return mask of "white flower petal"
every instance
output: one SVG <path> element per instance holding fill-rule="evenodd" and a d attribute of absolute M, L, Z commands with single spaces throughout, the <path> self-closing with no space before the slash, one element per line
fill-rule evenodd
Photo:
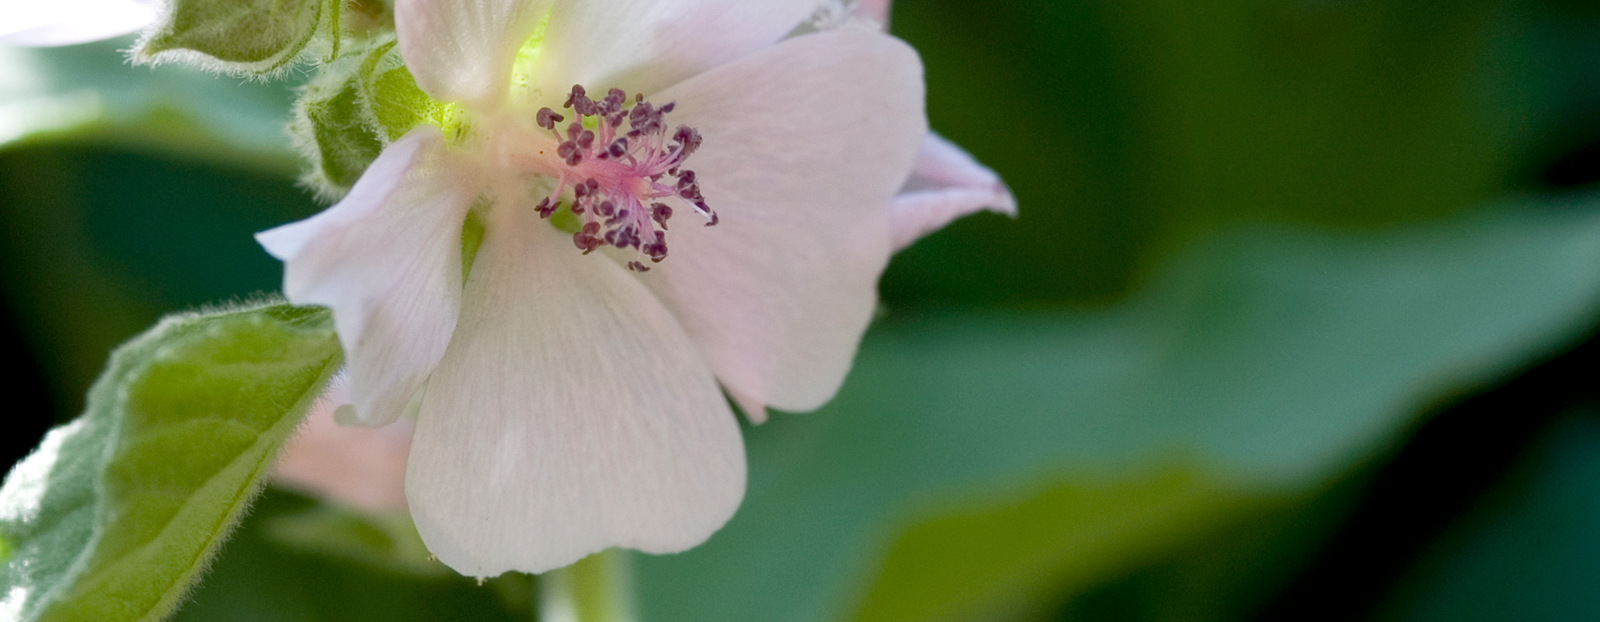
<path fill-rule="evenodd" d="M 407 495 L 420 535 L 439 559 L 465 575 L 492 576 L 507 570 L 541 572 L 568 564 L 607 547 L 618 546 L 659 553 L 680 551 L 701 543 L 732 515 L 743 495 L 746 471 L 739 427 L 706 364 L 668 311 L 641 285 L 607 256 L 579 254 L 568 237 L 538 219 L 527 206 L 509 205 L 494 208 L 467 286 L 460 325 L 425 394 L 406 475 Z"/>
<path fill-rule="evenodd" d="M 898 195 L 889 203 L 889 217 L 895 251 L 901 249 L 959 217 L 981 210 L 985 210 L 1015 217 L 1017 213 L 1016 201 L 1002 180 L 991 170 L 978 163 L 972 156 L 953 143 L 930 131 L 925 137 L 912 174 Z"/>
<path fill-rule="evenodd" d="M 0 0 L 0 42 L 13 45 L 30 46 L 57 46 L 84 43 L 128 34 L 146 26 L 155 19 L 156 11 L 150 3 L 138 0 Z"/>
<path fill-rule="evenodd" d="M 513 65 L 518 51 L 533 33 L 550 4 L 550 0 L 395 0 L 395 24 L 400 52 L 419 87 L 437 99 L 452 102 L 472 102 L 479 111 L 493 110 L 506 98 Z"/>
<path fill-rule="evenodd" d="M 693 125 L 704 135 L 704 146 L 688 160 L 711 207 L 719 211 L 721 224 L 704 228 L 689 209 L 680 209 L 668 232 L 669 256 L 643 278 L 679 316 L 723 383 L 744 404 L 765 404 L 787 410 L 812 410 L 831 398 L 841 383 L 876 304 L 876 283 L 891 251 L 886 204 L 907 177 L 926 126 L 920 61 L 910 47 L 885 35 L 850 29 L 797 37 L 685 81 L 664 93 L 661 99 L 679 104 L 671 122 Z"/>
<path fill-rule="evenodd" d="M 474 193 L 458 171 L 449 168 L 441 135 L 437 129 L 427 125 L 408 134 L 384 150 L 340 203 L 309 219 L 259 233 L 256 239 L 272 254 L 285 262 L 284 294 L 294 303 L 331 306 L 344 352 L 357 423 L 380 426 L 398 418 L 444 352 L 457 318 L 461 288 L 461 229 Z"/>
<path fill-rule="evenodd" d="M 888 24 L 890 5 L 890 0 L 860 0 L 857 7 L 857 12 L 861 15 L 871 18 L 882 24 Z"/>
<path fill-rule="evenodd" d="M 735 390 L 727 389 L 728 396 L 743 410 L 747 420 L 754 425 L 759 425 L 766 422 L 769 417 L 764 401 L 747 396 Z"/>
<path fill-rule="evenodd" d="M 598 99 L 610 87 L 619 87 L 651 97 L 659 90 L 701 72 L 773 44 L 806 19 L 817 6 L 816 0 L 619 0 L 597 1 L 572 0 L 555 4 L 540 58 L 542 100 L 550 101 L 562 99 L 574 84 L 582 84 Z"/>

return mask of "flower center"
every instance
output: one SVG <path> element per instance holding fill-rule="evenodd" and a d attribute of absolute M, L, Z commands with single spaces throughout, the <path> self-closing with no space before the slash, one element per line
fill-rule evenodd
<path fill-rule="evenodd" d="M 554 148 L 542 150 L 527 162 L 538 172 L 556 178 L 556 188 L 535 207 L 540 216 L 548 219 L 565 205 L 582 224 L 573 235 L 574 246 L 587 254 L 604 245 L 636 251 L 636 257 L 626 266 L 641 273 L 650 269 L 642 260 L 658 263 L 667 256 L 666 229 L 674 210 L 660 200 L 680 198 L 707 219 L 706 226 L 716 225 L 719 219 L 702 197 L 694 172 L 681 166 L 701 144 L 701 135 L 691 127 L 679 126 L 668 136 L 665 116 L 675 108 L 673 102 L 657 108 L 638 94 L 630 107 L 624 90 L 612 88 L 602 100 L 589 100 L 583 87 L 575 84 L 563 107 L 577 116 L 561 130 L 557 128 L 567 117 L 547 107 L 538 110 L 536 123 L 554 136 Z"/>

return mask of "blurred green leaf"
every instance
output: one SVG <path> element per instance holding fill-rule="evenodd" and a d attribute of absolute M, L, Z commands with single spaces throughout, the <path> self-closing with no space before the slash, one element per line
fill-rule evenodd
<path fill-rule="evenodd" d="M 314 214 L 319 207 L 283 176 L 175 158 L 140 157 L 125 150 L 60 144 L 0 150 L 0 252 L 0 286 L 43 369 L 59 412 L 53 414 L 56 422 L 65 422 L 83 412 L 85 395 L 104 367 L 107 353 L 147 329 L 169 312 L 277 289 L 282 281 L 282 265 L 256 245 L 251 233 Z M 52 413 L 37 413 L 50 421 Z"/>
<path fill-rule="evenodd" d="M 1045 487 L 1023 498 L 978 504 L 969 499 L 955 508 L 912 523 L 889 548 L 876 581 L 869 588 L 853 620 L 881 622 L 1019 618 L 1027 608 L 1048 605 L 1064 586 L 1089 585 L 1217 528 L 1217 524 L 1262 504 L 1245 493 L 1208 479 L 1194 468 L 1170 467 L 1128 478 L 1090 484 L 1072 482 Z"/>
<path fill-rule="evenodd" d="M 1377 619 L 1466 622 L 1481 620 L 1558 621 L 1600 619 L 1600 514 L 1600 410 L 1591 404 L 1569 413 L 1547 431 L 1528 455 L 1467 514 L 1425 552 L 1420 562 L 1399 583 L 1391 599 Z"/>
<path fill-rule="evenodd" d="M 368 519 L 346 510 L 334 509 L 299 495 L 268 489 L 223 548 L 203 582 L 196 586 L 191 599 L 173 615 L 172 622 L 351 622 L 371 620 L 391 622 L 473 621 L 478 622 L 525 622 L 533 619 L 535 590 L 533 576 L 510 572 L 479 585 L 475 579 L 464 577 L 427 558 L 425 551 L 396 565 L 373 565 L 372 559 L 321 546 L 310 546 L 297 535 L 285 539 L 284 525 L 293 523 L 297 529 L 335 515 L 360 522 Z M 343 528 L 336 528 L 323 535 L 336 538 Z M 433 572 L 416 572 L 423 566 L 432 566 Z"/>
<path fill-rule="evenodd" d="M 1346 513 L 1369 476 L 1363 468 L 1307 493 L 1290 495 L 1234 486 L 1204 476 L 1203 469 L 1176 464 L 1114 480 L 1034 486 L 1026 496 L 1011 495 L 988 506 L 960 499 L 948 513 L 935 513 L 906 528 L 891 546 L 874 584 L 862 591 L 866 597 L 854 620 L 1004 620 L 1194 622 L 1250 619 L 1301 568 Z"/>
<path fill-rule="evenodd" d="M 240 516 L 277 451 L 342 359 L 327 313 L 278 305 L 173 317 L 118 350 L 90 397 L 87 414 L 50 434 L 41 448 L 17 466 L 0 489 L 0 533 L 14 551 L 7 563 L 2 608 L 19 620 L 156 620 L 171 610 Z"/>
<path fill-rule="evenodd" d="M 1170 0 L 1025 1 L 1000 3 L 935 1 L 896 3 L 891 29 L 918 49 L 927 68 L 929 124 L 996 170 L 1016 193 L 1021 215 L 1017 221 L 991 216 L 969 218 L 920 242 L 899 255 L 883 281 L 884 299 L 902 304 L 1031 305 L 1114 301 L 1135 286 L 1156 252 L 1218 225 L 1252 219 L 1365 227 L 1435 217 L 1466 209 L 1500 193 L 1529 164 L 1520 160 L 1556 133 L 1548 117 L 1560 93 L 1557 66 L 1594 72 L 1576 48 L 1534 57 L 1517 43 L 1551 39 L 1529 28 L 1528 3 L 1475 0 L 1440 5 L 1399 0 L 1346 1 L 1238 0 L 1201 5 Z"/>
<path fill-rule="evenodd" d="M 0 147 L 61 142 L 116 146 L 181 156 L 212 163 L 226 163 L 290 176 L 300 168 L 283 129 L 288 120 L 296 81 L 247 82 L 180 65 L 169 64 L 153 67 L 131 67 L 123 51 L 132 41 L 125 39 L 56 48 L 18 48 L 0 45 Z"/>
<path fill-rule="evenodd" d="M 270 539 L 291 549 L 364 564 L 374 568 L 426 577 L 458 576 L 446 566 L 432 559 L 408 513 L 403 511 L 387 512 L 366 512 L 327 505 L 318 505 L 302 511 L 277 515 L 263 521 L 260 528 Z"/>
<path fill-rule="evenodd" d="M 1260 502 L 1238 508 L 1213 528 L 1200 530 L 1187 538 L 1134 561 L 1137 566 L 1103 581 L 1063 581 L 1031 605 L 1042 613 L 1030 619 L 1083 622 L 1098 621 L 1197 622 L 1254 619 L 1309 562 L 1359 498 L 1362 487 L 1371 481 L 1370 463 L 1306 494 L 1287 496 L 1255 494 Z M 1073 559 L 1062 559 L 1061 564 L 1078 565 Z"/>
<path fill-rule="evenodd" d="M 778 417 L 747 435 L 751 466 L 748 499 L 733 520 L 706 545 L 679 556 L 641 559 L 644 617 L 658 621 L 714 619 L 814 620 L 847 617 L 866 596 L 890 540 L 931 512 L 948 512 L 965 497 L 984 507 L 1028 498 L 1030 482 L 1090 488 L 1129 479 L 1177 455 L 1199 466 L 1220 489 L 1257 494 L 1299 494 L 1378 451 L 1428 401 L 1493 378 L 1572 339 L 1600 313 L 1600 200 L 1519 204 L 1365 234 L 1283 225 L 1233 228 L 1198 240 L 1162 263 L 1147 289 L 1107 311 L 1052 314 L 952 314 L 903 317 L 868 334 L 846 387 L 818 414 Z M 1130 542 L 1104 542 L 1105 550 L 1146 550 L 1185 527 L 1168 530 L 1105 530 Z M 1105 582 L 1121 569 L 1074 570 Z M 1105 514 L 1106 525 L 1132 519 Z"/>

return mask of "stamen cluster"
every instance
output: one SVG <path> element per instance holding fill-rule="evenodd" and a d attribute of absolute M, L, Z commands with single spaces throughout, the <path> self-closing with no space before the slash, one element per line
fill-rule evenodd
<path fill-rule="evenodd" d="M 718 218 L 704 200 L 693 171 L 682 168 L 683 162 L 701 145 L 701 135 L 689 126 L 677 126 L 668 141 L 665 115 L 674 110 L 673 102 L 656 108 L 637 93 L 632 106 L 625 106 L 628 97 L 622 89 L 612 88 L 602 100 L 589 100 L 583 87 L 575 84 L 563 107 L 577 116 L 563 131 L 556 129 L 567 117 L 547 107 L 538 110 L 536 124 L 552 132 L 558 142 L 556 154 L 564 164 L 555 190 L 535 207 L 542 218 L 549 218 L 559 209 L 566 190 L 571 188 L 570 212 L 584 220 L 580 230 L 573 235 L 573 242 L 585 255 L 604 245 L 634 249 L 655 264 L 667 256 L 665 233 L 673 209 L 658 200 L 673 197 L 684 200 L 707 219 L 706 227 L 717 224 Z M 636 258 L 627 267 L 642 272 L 650 268 Z M 593 130 L 584 127 L 584 120 L 590 119 Z"/>

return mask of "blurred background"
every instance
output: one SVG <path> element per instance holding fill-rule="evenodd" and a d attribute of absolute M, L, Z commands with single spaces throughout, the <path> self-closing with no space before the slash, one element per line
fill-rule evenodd
<path fill-rule="evenodd" d="M 1020 202 L 1021 218 L 975 214 L 901 252 L 882 280 L 883 308 L 838 399 L 814 414 L 783 415 L 747 431 L 749 494 L 736 517 L 704 546 L 680 555 L 634 559 L 642 620 L 886 621 L 1267 620 L 1318 618 L 1404 620 L 1600 620 L 1600 198 L 1600 5 L 1574 0 L 1233 0 L 1201 3 L 1166 0 L 905 0 L 895 4 L 890 30 L 923 54 L 931 125 L 1004 176 Z M 44 50 L 0 49 L 0 341 L 11 368 L 1 461 L 19 460 L 50 425 L 73 418 L 111 349 L 167 313 L 276 290 L 281 268 L 249 236 L 321 209 L 294 181 L 299 165 L 281 130 L 301 76 L 254 84 L 174 67 L 134 68 L 122 62 L 128 40 Z M 420 560 L 403 517 L 364 514 L 285 491 L 270 491 L 232 539 L 177 620 L 527 619 L 527 577 L 506 576 L 481 587 Z"/>

